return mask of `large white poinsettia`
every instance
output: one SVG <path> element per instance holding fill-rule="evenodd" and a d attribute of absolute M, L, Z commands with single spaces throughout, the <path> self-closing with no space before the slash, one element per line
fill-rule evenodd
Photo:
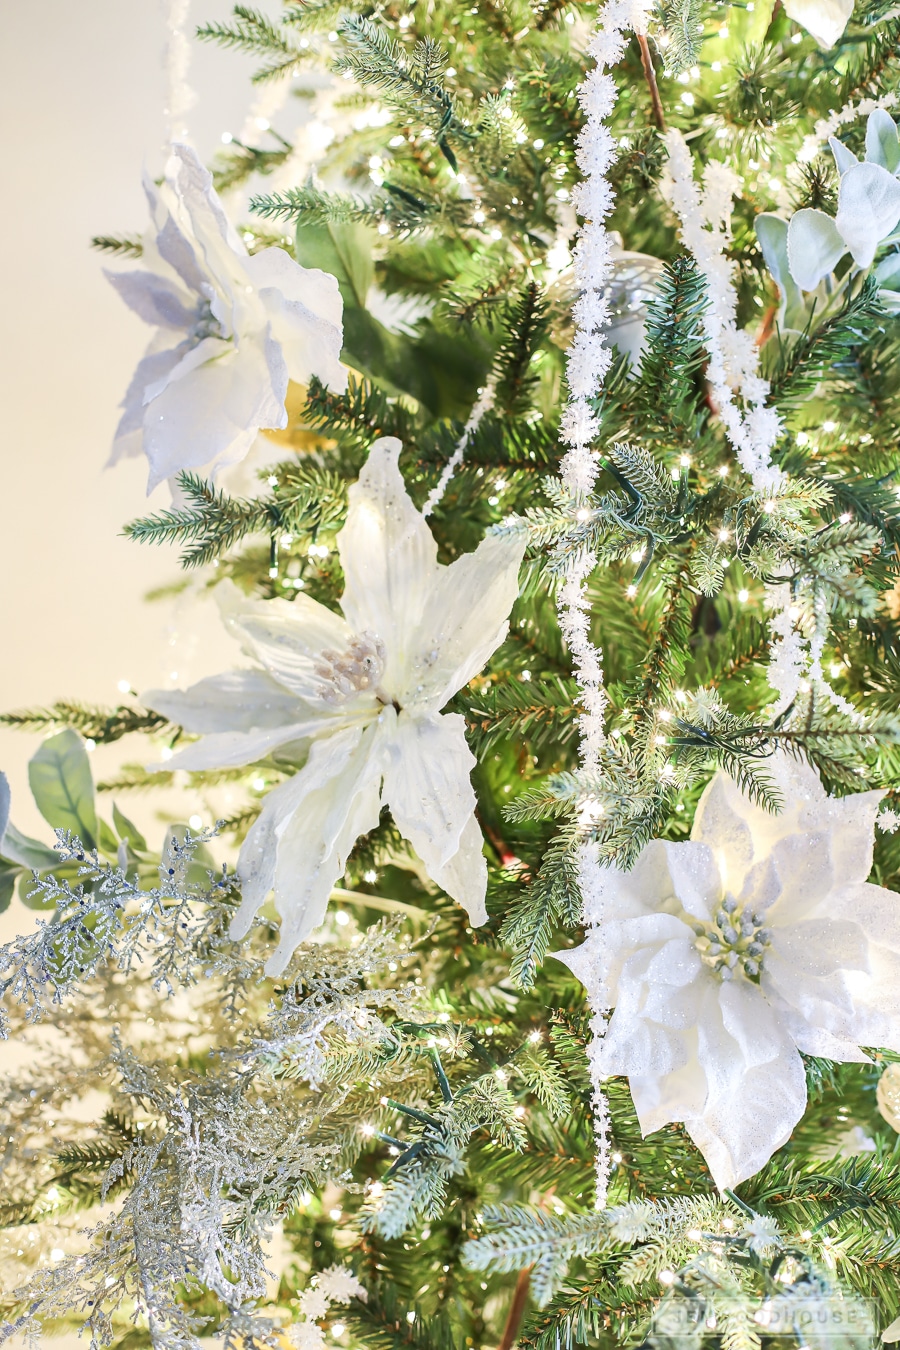
<path fill-rule="evenodd" d="M 336 278 L 320 270 L 303 268 L 279 248 L 267 248 L 251 256 L 227 219 L 213 187 L 211 176 L 189 146 L 175 143 L 160 188 L 145 180 L 153 226 L 143 240 L 141 269 L 106 274 L 128 305 L 157 330 L 128 388 L 110 462 L 145 452 L 150 464 L 148 491 L 183 469 L 202 469 L 208 473 L 244 458 L 261 428 L 283 428 L 287 423 L 285 400 L 289 379 L 306 384 L 313 374 L 335 389 L 344 389 L 347 375 L 339 360 L 342 343 L 342 301 Z"/>
<path fill-rule="evenodd" d="M 806 1079 L 800 1052 L 840 1061 L 865 1060 L 861 1046 L 900 1049 L 900 896 L 866 881 L 872 862 L 875 817 L 881 793 L 868 792 L 838 799 L 827 796 L 815 771 L 785 756 L 772 768 L 787 805 L 777 816 L 756 807 L 722 771 L 716 774 L 701 800 L 690 842 L 650 842 L 630 873 L 600 868 L 586 887 L 588 935 L 583 946 L 557 954 L 585 984 L 594 1010 L 614 1007 L 607 1034 L 590 1047 L 596 1076 L 627 1075 L 643 1133 L 683 1121 L 720 1187 L 729 1187 L 754 1174 L 789 1137 L 806 1106 Z"/>
<path fill-rule="evenodd" d="M 851 16 L 855 0 L 785 0 L 784 8 L 789 17 L 806 29 L 822 48 L 828 49 L 832 47 L 842 35 Z"/>
<path fill-rule="evenodd" d="M 205 679 L 186 691 L 151 691 L 143 702 L 203 738 L 168 761 L 166 768 L 195 769 L 247 764 L 291 743 L 312 742 L 304 768 L 270 793 L 241 850 L 237 869 L 244 896 L 232 932 L 242 937 L 271 890 L 283 920 L 278 947 L 267 966 L 269 974 L 281 973 L 296 946 L 323 920 L 330 893 L 357 838 L 375 826 L 384 803 L 436 883 L 467 910 L 473 925 L 485 921 L 486 868 L 470 773 L 475 761 L 465 741 L 463 717 L 439 712 L 451 696 L 474 677 L 507 634 L 509 612 L 516 597 L 524 540 L 511 536 L 487 536 L 475 551 L 446 566 L 437 563 L 437 546 L 425 520 L 407 494 L 398 463 L 400 441 L 387 437 L 374 443 L 357 483 L 350 488 L 348 518 L 336 541 L 345 578 L 341 617 L 300 592 L 293 601 L 231 598 L 225 622 L 258 666 Z"/>

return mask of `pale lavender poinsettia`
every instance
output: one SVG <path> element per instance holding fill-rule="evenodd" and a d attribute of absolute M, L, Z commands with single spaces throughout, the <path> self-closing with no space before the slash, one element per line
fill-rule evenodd
<path fill-rule="evenodd" d="M 373 444 L 357 483 L 350 488 L 348 518 L 336 541 L 345 579 L 340 616 L 300 592 L 294 600 L 255 601 L 233 592 L 225 607 L 225 622 L 257 665 L 205 679 L 186 691 L 150 691 L 143 703 L 203 738 L 168 761 L 165 768 L 217 768 L 251 763 L 280 748 L 309 753 L 303 768 L 270 793 L 241 850 L 237 867 L 243 898 L 232 929 L 243 937 L 271 890 L 282 921 L 279 945 L 265 969 L 280 974 L 297 945 L 324 919 L 330 894 L 358 837 L 376 826 L 383 804 L 389 806 L 398 830 L 412 845 L 433 881 L 466 909 L 474 926 L 485 921 L 486 868 L 470 776 L 475 760 L 466 743 L 463 716 L 439 712 L 452 695 L 471 680 L 506 636 L 525 544 L 521 536 L 488 535 L 474 551 L 445 566 L 437 563 L 437 545 L 423 516 L 408 496 L 398 464 L 400 441 L 386 437 Z"/>
<path fill-rule="evenodd" d="M 642 1131 L 647 1134 L 671 1122 L 683 1122 L 720 1187 L 731 1187 L 757 1172 L 789 1137 L 807 1106 L 806 1077 L 800 1052 L 837 1061 L 864 1061 L 863 1047 L 900 1048 L 900 896 L 866 881 L 872 866 L 875 818 L 882 793 L 874 791 L 837 798 L 828 797 L 813 769 L 784 756 L 772 766 L 786 806 L 775 816 L 754 805 L 724 772 L 717 773 L 701 799 L 690 842 L 651 841 L 631 872 L 595 868 L 587 906 L 588 940 L 573 950 L 557 953 L 585 985 L 595 1011 L 614 1007 L 606 1036 L 590 1046 L 594 1076 L 627 1075 Z"/>
<path fill-rule="evenodd" d="M 336 391 L 345 388 L 346 372 L 339 360 L 342 343 L 342 301 L 336 279 L 323 271 L 301 267 L 281 248 L 267 248 L 251 256 L 225 215 L 208 172 L 189 145 L 174 144 L 161 187 L 144 180 L 153 224 L 144 241 L 139 269 L 105 273 L 127 304 L 157 331 L 128 388 L 110 462 L 145 453 L 150 465 L 148 492 L 183 469 L 201 470 L 208 475 L 245 457 L 260 429 L 283 428 L 288 423 L 285 402 L 289 379 L 304 384 L 315 375 Z"/>

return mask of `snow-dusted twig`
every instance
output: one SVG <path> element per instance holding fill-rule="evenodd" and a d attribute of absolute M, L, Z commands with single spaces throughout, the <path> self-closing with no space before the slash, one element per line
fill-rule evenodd
<path fill-rule="evenodd" d="M 438 482 L 429 495 L 423 507 L 423 516 L 427 518 L 440 503 L 450 482 L 463 460 L 467 446 L 478 429 L 486 413 L 493 407 L 496 391 L 496 376 L 491 372 L 484 387 L 479 391 L 479 396 L 471 411 L 462 433 L 456 445 L 452 456 L 445 466 Z"/>

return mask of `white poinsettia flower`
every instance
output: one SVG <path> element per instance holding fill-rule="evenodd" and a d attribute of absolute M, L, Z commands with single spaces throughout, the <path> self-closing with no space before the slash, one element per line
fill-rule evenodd
<path fill-rule="evenodd" d="M 813 769 L 784 756 L 772 764 L 786 806 L 777 817 L 756 806 L 720 771 L 705 790 L 689 842 L 652 841 L 629 873 L 598 868 L 586 943 L 558 955 L 584 983 L 594 1010 L 614 1007 L 606 1037 L 590 1047 L 596 1075 L 627 1075 L 644 1135 L 676 1120 L 684 1123 L 720 1187 L 730 1187 L 756 1173 L 788 1138 L 806 1108 L 806 1079 L 800 1052 L 839 1061 L 865 1061 L 861 1046 L 900 1049 L 900 896 L 866 881 L 872 865 L 874 829 L 880 791 L 830 799 Z"/>
<path fill-rule="evenodd" d="M 516 536 L 487 536 L 475 551 L 446 566 L 437 563 L 437 546 L 425 519 L 408 496 L 398 464 L 400 441 L 385 437 L 374 444 L 357 483 L 350 488 L 348 518 L 336 541 L 346 583 L 339 615 L 299 592 L 294 600 L 256 601 L 232 595 L 225 622 L 258 666 L 202 680 L 187 691 L 151 691 L 143 702 L 202 738 L 169 760 L 165 768 L 204 769 L 246 764 L 294 743 L 311 742 L 305 767 L 270 793 L 241 850 L 237 869 L 244 896 L 232 932 L 241 938 L 271 890 L 283 921 L 278 948 L 266 967 L 270 975 L 282 972 L 296 946 L 323 920 L 331 891 L 357 838 L 377 826 L 382 805 L 389 805 L 398 830 L 412 844 L 431 878 L 467 911 L 474 926 L 485 921 L 486 870 L 470 775 L 475 759 L 466 744 L 462 715 L 439 713 L 448 700 L 474 677 L 506 636 L 525 543 Z"/>
<path fill-rule="evenodd" d="M 806 30 L 823 49 L 831 48 L 842 36 L 853 10 L 853 0 L 785 0 L 784 8 L 789 17 Z"/>
<path fill-rule="evenodd" d="M 344 389 L 347 375 L 339 360 L 342 343 L 342 300 L 336 279 L 323 271 L 301 267 L 280 248 L 267 248 L 251 256 L 227 219 L 206 170 L 190 146 L 174 144 L 161 188 L 145 180 L 153 225 L 143 242 L 141 269 L 105 273 L 128 305 L 156 331 L 127 391 L 110 461 L 146 453 L 150 466 L 148 492 L 183 469 L 202 469 L 208 473 L 244 458 L 261 428 L 283 428 L 287 423 L 285 400 L 289 379 L 304 384 L 314 375 L 336 390 Z"/>

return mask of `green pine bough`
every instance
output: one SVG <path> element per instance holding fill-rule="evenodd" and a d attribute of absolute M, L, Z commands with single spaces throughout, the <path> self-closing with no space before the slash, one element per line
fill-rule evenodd
<path fill-rule="evenodd" d="M 722 767 L 766 810 L 782 806 L 767 767 L 776 748 L 806 757 L 838 794 L 876 787 L 900 803 L 900 499 L 900 320 L 875 275 L 852 275 L 846 258 L 793 325 L 754 228 L 760 212 L 835 211 L 840 183 L 830 154 L 799 155 L 817 120 L 858 100 L 898 98 L 900 25 L 881 0 L 860 0 L 844 35 L 823 51 L 779 4 L 664 3 L 651 20 L 646 54 L 633 38 L 616 69 L 614 208 L 608 222 L 625 251 L 655 264 L 651 297 L 613 299 L 615 360 L 595 403 L 601 474 L 576 517 L 559 477 L 564 354 L 572 336 L 575 151 L 592 5 L 515 1 L 371 6 L 315 0 L 202 24 L 203 40 L 255 57 L 257 82 L 331 66 L 339 75 L 335 133 L 313 182 L 268 188 L 293 146 L 274 132 L 223 150 L 213 168 L 220 191 L 246 184 L 250 204 L 240 224 L 251 253 L 274 243 L 337 277 L 344 305 L 345 393 L 314 380 L 292 408 L 284 453 L 254 495 L 237 497 L 193 472 L 180 475 L 178 503 L 126 525 L 131 540 L 170 548 L 214 590 L 225 579 L 263 600 L 308 595 L 334 609 L 344 586 L 333 543 L 372 439 L 400 437 L 404 479 L 419 506 L 436 485 L 489 375 L 496 394 L 431 520 L 443 563 L 472 550 L 488 530 L 528 529 L 529 547 L 507 640 L 451 705 L 466 721 L 488 868 L 488 924 L 477 931 L 424 874 L 387 813 L 354 847 L 324 929 L 274 982 L 259 975 L 278 920 L 265 908 L 242 943 L 228 935 L 241 892 L 228 858 L 293 765 L 274 751 L 248 767 L 190 772 L 200 802 L 225 782 L 241 801 L 215 832 L 175 825 L 150 843 L 125 813 L 127 795 L 169 785 L 173 775 L 147 773 L 148 745 L 180 749 L 191 737 L 130 695 L 110 710 L 67 701 L 5 714 L 2 724 L 49 735 L 31 759 L 30 781 L 48 838 L 23 836 L 0 798 L 0 905 L 27 904 L 41 926 L 0 950 L 4 1029 L 30 1049 L 0 1090 L 4 1333 L 87 1325 L 94 1346 L 192 1347 L 212 1336 L 231 1346 L 408 1350 L 654 1345 L 752 1350 L 775 1342 L 867 1347 L 900 1313 L 900 1144 L 875 1095 L 891 1053 L 873 1046 L 866 1064 L 805 1058 L 810 1105 L 791 1138 L 751 1180 L 720 1194 L 685 1130 L 673 1124 L 642 1139 L 626 1081 L 607 1082 L 612 1170 L 607 1208 L 595 1210 L 589 1014 L 581 986 L 552 954 L 581 938 L 577 853 L 588 832 L 605 859 L 629 867 L 649 839 L 686 840 L 702 786 Z M 742 178 L 727 251 L 737 278 L 739 322 L 754 335 L 783 427 L 772 457 L 787 476 L 772 491 L 757 491 L 735 463 L 707 379 L 708 281 L 678 240 L 658 109 L 704 163 L 726 157 Z M 850 713 L 806 688 L 788 713 L 771 716 L 765 588 L 773 579 L 817 587 L 830 619 L 823 663 Z M 556 620 L 554 593 L 579 550 L 599 560 L 587 581 L 592 639 L 604 654 L 609 737 L 595 766 L 578 763 L 579 692 Z M 134 763 L 96 785 L 86 748 L 131 737 Z M 900 891 L 900 833 L 877 836 L 872 880 Z M 303 1307 L 335 1264 L 352 1271 L 365 1295 Z M 127 233 L 93 240 L 105 253 L 139 257 L 141 240 Z M 850 118 L 838 133 L 858 159 L 867 154 L 864 120 Z M 585 827 L 584 801 L 604 807 Z"/>

